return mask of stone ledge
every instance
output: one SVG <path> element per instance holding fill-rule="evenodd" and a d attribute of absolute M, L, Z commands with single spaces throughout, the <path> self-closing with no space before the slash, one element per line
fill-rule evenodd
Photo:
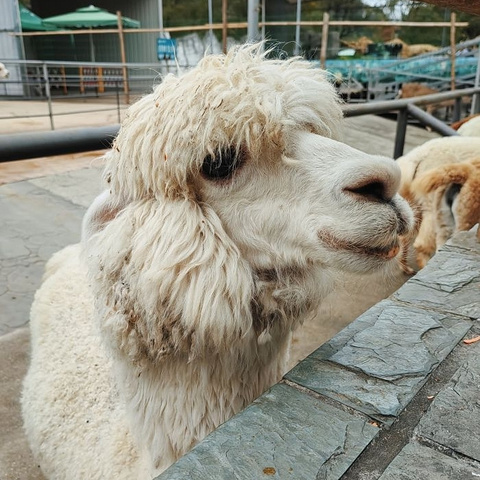
<path fill-rule="evenodd" d="M 388 299 L 374 306 L 290 371 L 282 382 L 274 386 L 243 411 L 221 426 L 161 475 L 156 480 L 237 478 L 243 480 L 267 478 L 300 480 L 356 478 L 363 472 L 363 478 L 387 480 L 394 479 L 480 478 L 480 425 L 476 420 L 480 413 L 480 344 L 465 345 L 460 341 L 466 336 L 478 335 L 480 311 L 480 247 L 472 231 L 458 234 L 442 248 L 427 266 Z M 396 442 L 396 449 L 386 463 L 376 462 L 379 452 L 389 450 L 390 442 Z M 432 388 L 435 384 L 435 395 L 423 398 Z"/>

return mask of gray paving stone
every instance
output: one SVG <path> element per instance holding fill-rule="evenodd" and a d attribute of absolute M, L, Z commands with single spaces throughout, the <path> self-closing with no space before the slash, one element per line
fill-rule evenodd
<path fill-rule="evenodd" d="M 426 308 L 434 308 L 475 318 L 480 318 L 480 296 L 479 292 L 480 282 L 480 256 L 459 249 L 444 249 L 431 259 L 425 268 L 420 271 L 394 294 L 393 298 L 406 302 L 420 305 Z"/>
<path fill-rule="evenodd" d="M 461 346 L 470 352 L 468 361 L 458 371 L 446 387 L 437 395 L 429 409 L 417 427 L 417 435 L 427 438 L 463 454 L 480 462 L 480 436 L 473 432 L 478 432 L 478 424 L 480 417 L 480 399 L 478 390 L 480 385 L 480 343 Z"/>
<path fill-rule="evenodd" d="M 55 175 L 51 175 L 30 180 L 29 182 L 57 196 L 67 199 L 73 203 L 86 208 L 90 205 L 92 201 L 101 191 L 101 179 L 103 166 L 93 166 L 90 168 L 86 168 Z"/>
<path fill-rule="evenodd" d="M 410 443 L 404 447 L 400 454 L 396 457 L 380 477 L 379 480 L 473 480 L 480 477 L 480 468 L 477 466 L 473 466 L 467 462 L 450 457 L 435 450 L 415 443 Z"/>
<path fill-rule="evenodd" d="M 2 227 L 0 231 L 0 335 L 27 324 L 29 317 L 29 311 L 35 290 L 39 287 L 45 264 L 52 254 L 67 245 L 80 241 L 80 225 L 85 209 L 28 181 L 4 185 L 0 187 L 0 220 Z"/>
<path fill-rule="evenodd" d="M 379 303 L 364 314 L 330 341 L 314 352 L 286 375 L 287 379 L 355 408 L 384 422 L 391 423 L 424 383 L 427 376 L 451 351 L 472 326 L 472 322 L 460 316 L 434 311 L 427 311 L 388 300 Z"/>
<path fill-rule="evenodd" d="M 156 479 L 159 480 L 198 480 L 222 480 L 229 479 L 256 480 L 262 478 L 309 480 L 321 479 L 326 480 L 338 479 L 367 444 L 374 438 L 378 429 L 361 417 L 357 417 L 328 405 L 285 384 L 277 384 L 248 407 L 240 414 L 221 426 L 190 452 Z"/>

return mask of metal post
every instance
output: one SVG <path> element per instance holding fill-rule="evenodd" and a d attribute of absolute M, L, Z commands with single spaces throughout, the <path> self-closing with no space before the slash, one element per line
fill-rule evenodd
<path fill-rule="evenodd" d="M 459 97 L 454 100 L 454 105 L 452 117 L 452 123 L 455 122 L 459 121 L 461 117 L 462 103 L 462 99 L 463 98 Z"/>
<path fill-rule="evenodd" d="M 406 108 L 399 110 L 397 118 L 396 134 L 395 141 L 393 157 L 396 159 L 403 155 L 406 135 L 406 131 L 408 122 L 408 112 Z"/>
<path fill-rule="evenodd" d="M 247 27 L 247 42 L 257 42 L 259 39 L 259 23 L 258 19 L 259 7 L 259 0 L 248 0 L 248 12 L 247 18 L 248 22 Z"/>
<path fill-rule="evenodd" d="M 120 105 L 119 83 L 116 79 L 115 84 L 116 97 L 117 109 L 117 118 L 119 123 L 121 122 Z"/>
<path fill-rule="evenodd" d="M 161 31 L 160 33 L 160 37 L 164 37 L 164 33 L 163 31 L 164 27 L 163 22 L 163 0 L 158 0 L 158 11 L 159 27 Z"/>
<path fill-rule="evenodd" d="M 299 56 L 300 52 L 300 33 L 301 11 L 301 0 L 297 0 L 296 22 L 296 30 L 295 41 L 294 54 Z"/>
<path fill-rule="evenodd" d="M 42 64 L 43 75 L 45 83 L 45 92 L 47 99 L 50 122 L 51 130 L 55 130 L 54 126 L 53 115 L 52 106 L 51 93 L 48 73 L 48 69 L 46 63 Z"/>
<path fill-rule="evenodd" d="M 322 33 L 321 46 L 320 58 L 321 68 L 325 68 L 326 64 L 327 52 L 328 34 L 329 26 L 329 14 L 325 11 L 323 15 Z"/>
<path fill-rule="evenodd" d="M 261 32 L 261 37 L 264 42 L 265 40 L 266 28 L 265 24 L 266 20 L 266 4 L 265 6 L 266 1 L 264 0 L 262 0 L 261 11 L 261 19 L 262 23 Z"/>
<path fill-rule="evenodd" d="M 210 53 L 214 53 L 213 50 L 213 32 L 212 28 L 213 20 L 213 13 L 212 0 L 208 0 L 208 19 L 210 28 L 209 29 L 209 37 L 210 49 Z"/>

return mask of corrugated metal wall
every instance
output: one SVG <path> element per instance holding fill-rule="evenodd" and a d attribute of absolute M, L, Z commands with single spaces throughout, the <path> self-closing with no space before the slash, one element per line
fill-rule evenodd
<path fill-rule="evenodd" d="M 20 68 L 15 61 L 23 58 L 21 42 L 17 37 L 11 35 L 11 33 L 19 31 L 19 27 L 18 4 L 17 0 L 0 0 L 0 59 L 6 66 L 10 73 L 9 79 L 4 80 L 0 80 L 0 93 L 7 95 L 22 95 L 23 89 L 19 82 L 21 77 Z"/>
<path fill-rule="evenodd" d="M 112 7 L 121 11 L 123 15 L 140 21 L 142 28 L 159 28 L 159 13 L 157 0 L 145 0 L 135 1 L 123 0 L 119 2 L 111 1 Z M 156 42 L 159 35 L 156 33 L 145 33 L 140 35 L 134 34 L 125 34 L 127 62 L 157 62 L 156 46 Z"/>

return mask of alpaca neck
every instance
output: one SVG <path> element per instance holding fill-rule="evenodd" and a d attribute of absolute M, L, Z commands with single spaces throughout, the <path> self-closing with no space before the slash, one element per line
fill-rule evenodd
<path fill-rule="evenodd" d="M 269 340 L 262 345 L 258 344 L 253 332 L 250 338 L 242 339 L 242 344 L 217 355 L 191 361 L 184 357 L 170 357 L 161 364 L 136 367 L 126 362 L 121 363 L 122 367 L 116 371 L 119 389 L 125 397 L 131 429 L 139 450 L 139 455 L 151 465 L 153 475 L 161 472 L 219 425 L 237 413 L 280 379 L 285 372 L 290 336 L 271 329 Z"/>

